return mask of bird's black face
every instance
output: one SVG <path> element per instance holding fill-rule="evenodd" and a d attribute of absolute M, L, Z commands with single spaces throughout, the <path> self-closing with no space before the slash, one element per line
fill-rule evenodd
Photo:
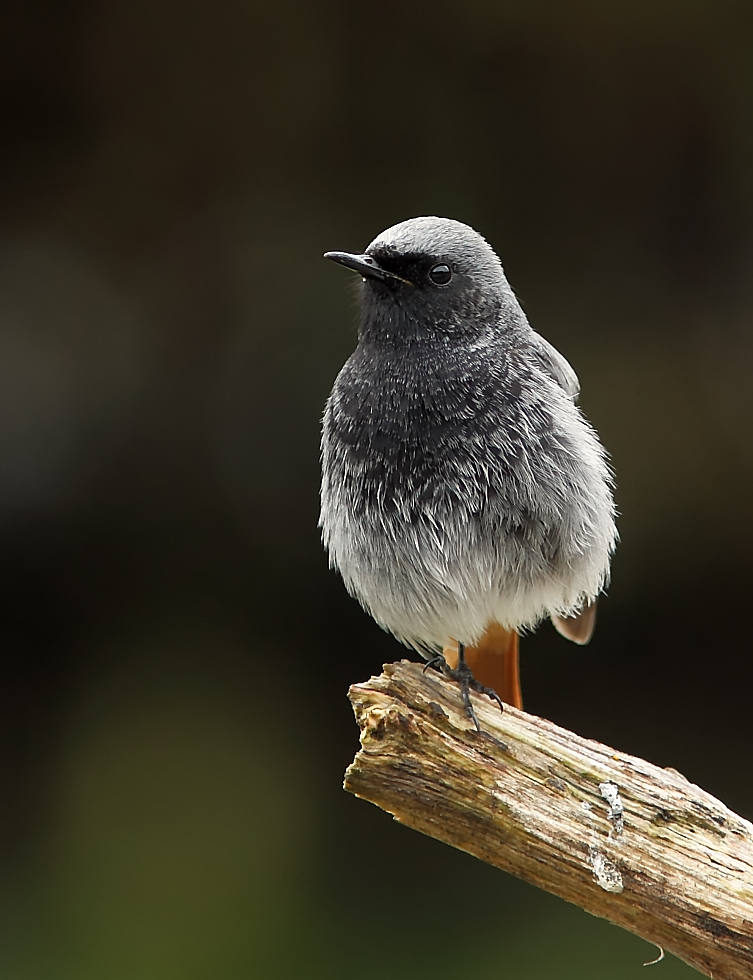
<path fill-rule="evenodd" d="M 388 340 L 396 344 L 440 337 L 460 339 L 477 337 L 498 317 L 500 305 L 496 292 L 481 288 L 467 262 L 460 262 L 452 255 L 435 252 L 400 250 L 376 244 L 361 255 L 337 252 L 325 253 L 327 257 L 360 274 L 364 281 L 361 337 Z"/>
<path fill-rule="evenodd" d="M 364 279 L 396 287 L 400 284 L 416 288 L 431 286 L 449 286 L 455 273 L 451 259 L 447 257 L 442 258 L 416 252 L 407 253 L 383 247 L 371 249 L 363 254 L 354 254 L 342 252 L 326 252 L 326 257 L 360 274 Z"/>
<path fill-rule="evenodd" d="M 403 251 L 384 246 L 373 246 L 366 252 L 389 277 L 382 280 L 366 277 L 362 333 L 382 334 L 388 329 L 396 341 L 449 339 L 460 340 L 477 338 L 497 320 L 500 307 L 499 298 L 494 290 L 485 289 L 475 275 L 473 266 L 467 259 L 440 251 Z"/>
<path fill-rule="evenodd" d="M 418 252 L 403 252 L 385 247 L 378 247 L 369 250 L 366 255 L 376 261 L 379 268 L 385 271 L 396 278 L 384 280 L 388 283 L 409 285 L 416 290 L 449 287 L 455 278 L 457 283 L 459 270 L 453 267 L 452 259 L 448 256 L 430 254 Z"/>

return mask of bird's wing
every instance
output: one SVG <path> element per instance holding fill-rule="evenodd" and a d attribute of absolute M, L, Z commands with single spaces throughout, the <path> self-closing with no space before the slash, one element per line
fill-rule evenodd
<path fill-rule="evenodd" d="M 541 335 L 534 333 L 534 354 L 543 368 L 574 401 L 580 393 L 580 385 L 578 377 L 575 371 L 563 355 Z"/>
<path fill-rule="evenodd" d="M 579 645 L 584 645 L 589 642 L 594 632 L 596 615 L 596 599 L 587 604 L 575 615 L 566 617 L 552 616 L 551 621 L 557 631 L 566 638 Z"/>
<path fill-rule="evenodd" d="M 575 402 L 580 392 L 580 384 L 576 373 L 565 357 L 541 335 L 535 334 L 534 354 L 543 368 Z M 551 620 L 556 630 L 562 635 L 573 642 L 582 645 L 589 643 L 594 631 L 596 614 L 596 600 L 592 600 L 573 616 L 566 617 L 552 616 Z"/>

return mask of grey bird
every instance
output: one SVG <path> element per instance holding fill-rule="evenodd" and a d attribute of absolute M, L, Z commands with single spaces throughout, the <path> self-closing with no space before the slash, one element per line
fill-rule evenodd
<path fill-rule="evenodd" d="M 610 560 L 617 540 L 612 473 L 597 435 L 577 405 L 579 381 L 568 361 L 530 326 L 491 246 L 469 226 L 448 218 L 418 217 L 396 224 L 374 239 L 363 254 L 328 252 L 325 256 L 362 276 L 360 323 L 357 348 L 339 373 L 323 414 L 320 527 L 331 565 L 339 571 L 346 586 L 379 625 L 459 681 L 468 713 L 478 728 L 468 692 L 470 687 L 522 708 L 518 662 L 518 636 L 549 616 L 559 632 L 577 644 L 588 643 L 594 628 L 596 599 L 609 579 Z"/>

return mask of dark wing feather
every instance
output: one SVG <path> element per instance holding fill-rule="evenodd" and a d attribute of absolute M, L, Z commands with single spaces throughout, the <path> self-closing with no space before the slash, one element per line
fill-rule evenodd
<path fill-rule="evenodd" d="M 552 377 L 569 396 L 576 400 L 580 392 L 580 383 L 575 371 L 564 356 L 542 336 L 534 332 L 534 346 L 533 351 L 536 358 L 545 371 Z"/>
<path fill-rule="evenodd" d="M 535 334 L 534 354 L 543 368 L 575 402 L 580 392 L 580 384 L 576 373 L 565 357 L 540 335 Z M 584 645 L 589 642 L 594 632 L 596 615 L 596 599 L 573 616 L 567 617 L 552 616 L 551 620 L 556 630 L 566 638 L 580 645 Z"/>

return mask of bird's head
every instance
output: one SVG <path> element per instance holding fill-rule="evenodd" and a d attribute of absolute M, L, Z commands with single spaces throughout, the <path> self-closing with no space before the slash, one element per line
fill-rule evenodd
<path fill-rule="evenodd" d="M 505 277 L 500 260 L 484 238 L 467 225 L 449 218 L 417 217 L 394 225 L 375 238 L 363 254 L 327 251 L 326 257 L 360 274 L 363 278 L 361 337 L 399 342 L 438 338 L 472 340 L 517 321 L 522 313 Z"/>

